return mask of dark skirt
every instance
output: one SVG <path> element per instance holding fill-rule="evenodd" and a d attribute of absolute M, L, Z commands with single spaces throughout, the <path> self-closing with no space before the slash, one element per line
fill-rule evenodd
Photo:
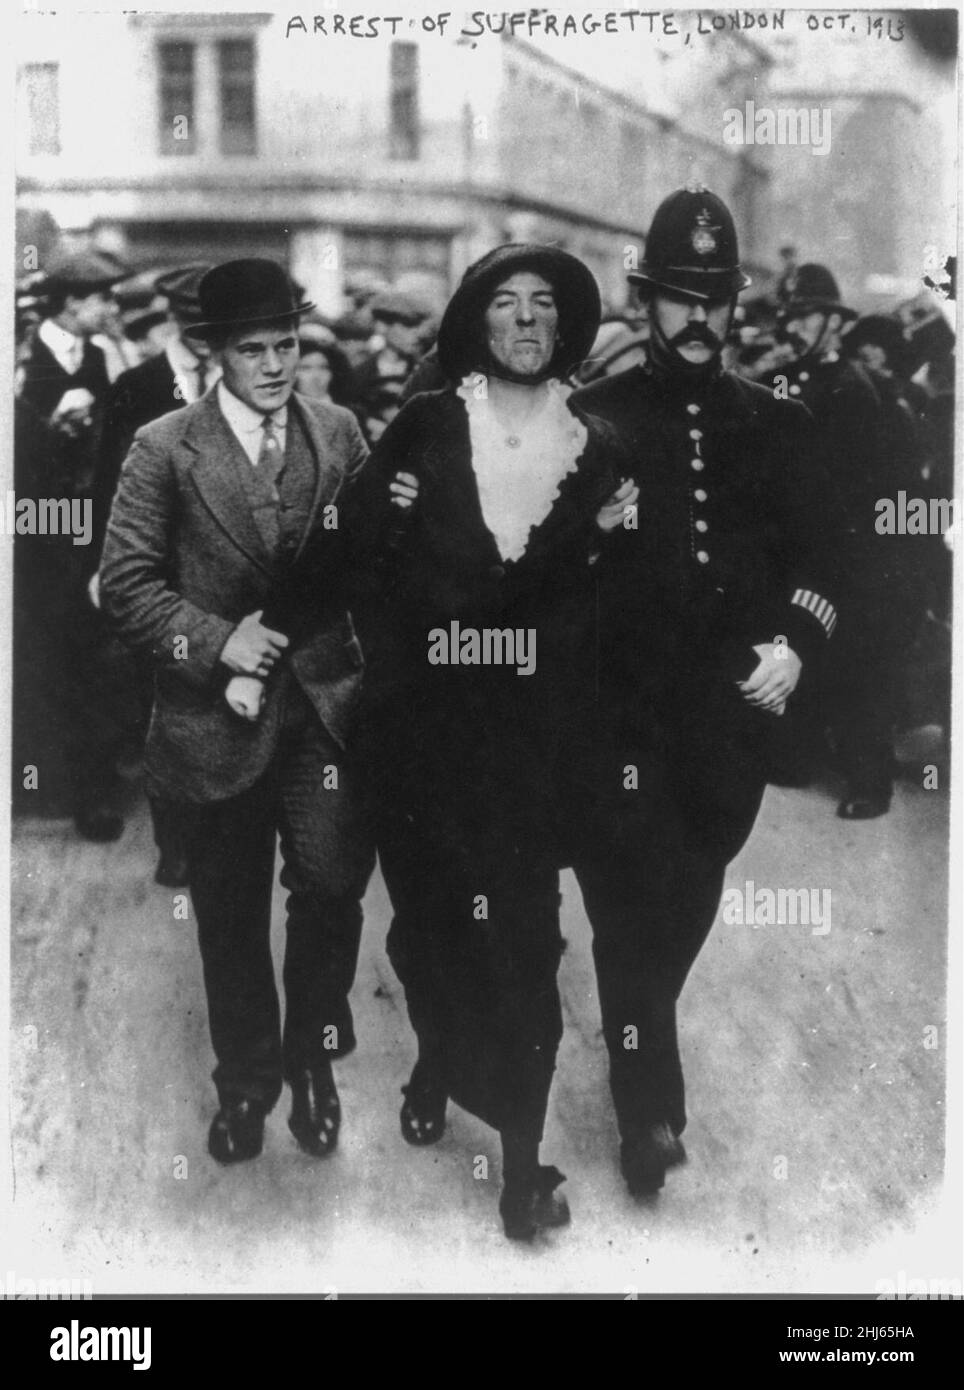
<path fill-rule="evenodd" d="M 513 668 L 434 668 L 368 708 L 363 745 L 380 858 L 394 913 L 387 951 L 404 989 L 421 1056 L 457 1103 L 499 1130 L 511 1129 L 540 1138 L 562 1024 L 556 978 L 562 947 L 559 925 L 558 852 L 554 834 L 550 791 L 537 737 L 539 678 L 518 676 Z"/>

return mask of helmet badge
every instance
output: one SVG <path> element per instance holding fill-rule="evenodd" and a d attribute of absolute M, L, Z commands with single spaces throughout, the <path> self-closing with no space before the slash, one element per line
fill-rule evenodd
<path fill-rule="evenodd" d="M 709 255 L 716 251 L 718 243 L 716 234 L 721 230 L 720 226 L 712 225 L 710 212 L 704 206 L 697 216 L 695 226 L 691 234 L 691 243 L 694 250 L 698 255 L 703 256 Z"/>

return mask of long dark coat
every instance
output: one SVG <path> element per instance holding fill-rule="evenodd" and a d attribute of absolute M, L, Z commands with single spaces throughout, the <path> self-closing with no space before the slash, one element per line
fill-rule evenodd
<path fill-rule="evenodd" d="M 615 486 L 620 468 L 618 449 L 604 427 L 582 415 L 589 437 L 577 470 L 565 478 L 547 518 L 531 531 L 524 557 L 504 563 L 483 517 L 472 463 L 467 411 L 454 391 L 413 397 L 378 442 L 353 497 L 362 509 L 370 563 L 357 615 L 368 664 L 362 737 L 382 865 L 395 910 L 388 951 L 403 984 L 423 1055 L 430 1051 L 452 1097 L 494 1126 L 540 1124 L 562 1024 L 555 979 L 560 953 L 557 871 L 560 857 L 555 821 L 552 762 L 567 746 L 575 710 L 591 689 L 594 666 L 592 552 L 599 538 L 594 515 Z M 436 666 L 428 662 L 428 633 L 454 621 L 465 627 L 529 628 L 536 632 L 536 671 L 527 677 L 506 666 Z M 388 484 L 398 470 L 414 473 L 421 483 L 417 503 L 408 517 L 389 504 Z"/>
<path fill-rule="evenodd" d="M 607 539 L 598 565 L 601 690 L 616 726 L 612 764 L 601 773 L 611 788 L 620 775 L 620 757 L 663 784 L 647 798 L 631 792 L 622 798 L 622 818 L 630 824 L 661 796 L 671 798 L 688 825 L 730 859 L 750 831 L 765 785 L 768 732 L 775 718 L 748 705 L 736 686 L 758 663 L 752 647 L 784 637 L 809 672 L 835 626 L 840 517 L 835 490 L 815 450 L 812 418 L 799 403 L 775 399 L 771 391 L 725 371 L 700 388 L 636 367 L 577 392 L 576 404 L 608 422 L 632 457 L 631 472 L 640 489 L 637 530 L 620 528 Z"/>

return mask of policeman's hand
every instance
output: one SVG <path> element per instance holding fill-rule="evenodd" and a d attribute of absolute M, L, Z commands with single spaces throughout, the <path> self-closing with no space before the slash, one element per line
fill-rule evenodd
<path fill-rule="evenodd" d="M 626 508 L 637 501 L 639 494 L 639 487 L 630 480 L 622 480 L 620 487 L 609 498 L 597 514 L 596 523 L 599 528 L 606 533 L 610 533 L 624 522 L 626 515 Z"/>
<path fill-rule="evenodd" d="M 399 472 L 395 476 L 390 485 L 391 502 L 398 507 L 405 509 L 410 508 L 418 497 L 419 483 L 417 478 L 409 473 Z"/>
<path fill-rule="evenodd" d="M 746 681 L 738 683 L 741 691 L 749 703 L 765 711 L 780 715 L 784 713 L 786 702 L 795 689 L 800 677 L 802 664 L 795 652 L 784 644 L 780 643 L 779 652 L 775 643 L 765 643 L 753 647 L 754 652 L 760 657 L 759 664 Z"/>
<path fill-rule="evenodd" d="M 265 627 L 261 621 L 263 609 L 246 616 L 230 635 L 219 658 L 231 670 L 239 675 L 266 676 L 274 666 L 284 649 L 288 647 L 290 641 L 284 634 Z"/>
<path fill-rule="evenodd" d="M 254 722 L 259 718 L 265 695 L 264 681 L 256 677 L 237 675 L 231 678 L 225 690 L 225 698 L 233 712 L 250 722 Z"/>

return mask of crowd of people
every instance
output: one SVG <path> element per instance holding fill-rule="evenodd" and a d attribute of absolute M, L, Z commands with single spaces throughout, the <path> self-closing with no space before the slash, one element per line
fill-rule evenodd
<path fill-rule="evenodd" d="M 953 497 L 953 336 L 939 311 L 858 318 L 825 265 L 789 263 L 773 295 L 748 302 L 733 218 L 722 200 L 696 184 L 667 197 L 654 218 L 634 285 L 639 310 L 605 320 L 594 275 L 575 257 L 548 245 L 500 245 L 469 268 L 439 321 L 403 289 L 366 289 L 341 318 L 328 322 L 278 264 L 256 258 L 132 275 L 97 251 L 60 256 L 18 302 L 15 492 L 19 498 L 70 497 L 90 504 L 91 544 L 47 534 L 17 536 L 15 558 L 14 791 L 16 806 L 68 810 L 82 836 L 108 842 L 123 834 L 118 785 L 125 758 L 142 749 L 163 885 L 190 885 L 202 953 L 219 1104 L 207 1143 L 221 1164 L 255 1158 L 284 1082 L 293 1092 L 289 1128 L 303 1149 L 322 1158 L 336 1147 L 342 1114 L 331 1063 L 357 1045 L 349 1000 L 375 849 L 394 909 L 387 951 L 404 990 L 419 1051 L 399 1118 L 407 1143 L 437 1142 L 452 1099 L 489 1123 L 502 1139 L 504 1231 L 522 1240 L 569 1220 L 560 1172 L 539 1155 L 561 1026 L 558 871 L 574 869 L 590 923 L 623 1173 L 631 1194 L 650 1198 L 684 1157 L 686 1106 L 676 1027 L 676 999 L 717 913 L 726 867 L 749 838 L 768 780 L 802 786 L 831 768 L 840 779 L 839 816 L 860 821 L 887 813 L 894 789 L 896 732 L 916 721 L 948 725 L 949 666 L 939 655 L 914 710 L 909 674 L 950 619 L 950 554 L 945 535 L 882 530 L 880 500 Z M 276 834 L 288 891 L 284 1027 L 268 948 Z M 530 636 L 532 667 L 511 661 L 507 641 Z"/>

